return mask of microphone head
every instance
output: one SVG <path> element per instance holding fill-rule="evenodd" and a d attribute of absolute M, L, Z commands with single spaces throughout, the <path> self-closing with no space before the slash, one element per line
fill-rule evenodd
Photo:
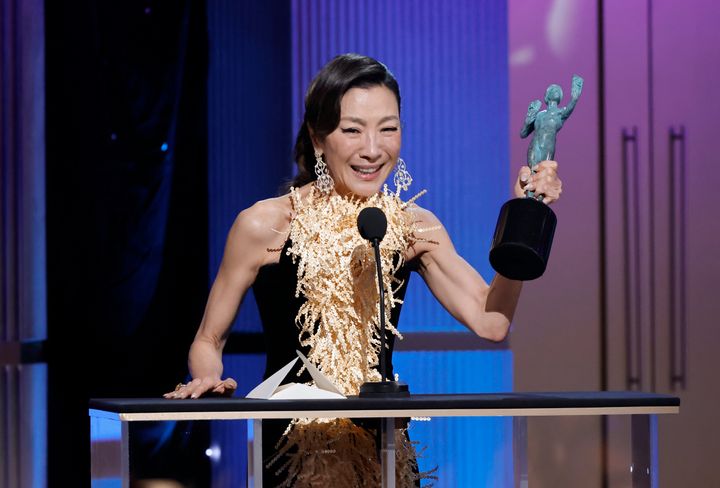
<path fill-rule="evenodd" d="M 378 207 L 366 207 L 359 214 L 357 220 L 358 229 L 361 236 L 365 239 L 372 241 L 376 239 L 380 241 L 384 238 L 387 228 L 387 219 L 384 213 Z"/>

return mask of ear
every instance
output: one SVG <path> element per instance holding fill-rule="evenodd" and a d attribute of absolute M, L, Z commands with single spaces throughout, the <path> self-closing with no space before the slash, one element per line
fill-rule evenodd
<path fill-rule="evenodd" d="M 314 152 L 323 152 L 322 146 L 319 140 L 316 136 L 313 129 L 308 125 L 307 127 L 310 138 L 313 146 Z"/>

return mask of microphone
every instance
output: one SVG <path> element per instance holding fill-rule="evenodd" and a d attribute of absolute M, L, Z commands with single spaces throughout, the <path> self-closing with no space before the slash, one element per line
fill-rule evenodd
<path fill-rule="evenodd" d="M 366 207 L 359 214 L 357 220 L 358 229 L 360 234 L 363 238 L 372 242 L 376 241 L 379 242 L 384 238 L 387 228 L 387 219 L 382 210 L 376 207 Z"/>
<path fill-rule="evenodd" d="M 383 283 L 379 245 L 387 232 L 387 219 L 382 210 L 376 207 L 367 207 L 360 211 L 357 220 L 358 229 L 361 236 L 372 243 L 374 250 L 379 292 L 380 324 L 380 362 L 379 366 L 381 377 L 381 382 L 367 382 L 361 385 L 359 396 L 366 397 L 410 396 L 407 384 L 387 380 L 386 349 L 385 300 L 385 292 Z"/>

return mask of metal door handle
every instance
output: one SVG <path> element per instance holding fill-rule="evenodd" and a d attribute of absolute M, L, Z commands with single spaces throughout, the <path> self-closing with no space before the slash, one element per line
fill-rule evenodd
<path fill-rule="evenodd" d="M 669 202 L 670 206 L 669 217 L 670 292 L 669 309 L 670 339 L 670 385 L 672 390 L 686 388 L 687 372 L 686 342 L 687 338 L 686 305 L 686 150 L 686 133 L 684 125 L 680 125 L 678 129 L 670 127 L 668 132 L 669 140 Z"/>
<path fill-rule="evenodd" d="M 624 241 L 623 243 L 625 308 L 624 306 L 626 373 L 626 389 L 641 389 L 642 385 L 641 308 L 641 284 L 640 261 L 641 257 L 640 238 L 640 204 L 639 169 L 638 130 L 634 125 L 631 130 L 622 129 L 622 163 L 623 173 L 622 184 Z"/>

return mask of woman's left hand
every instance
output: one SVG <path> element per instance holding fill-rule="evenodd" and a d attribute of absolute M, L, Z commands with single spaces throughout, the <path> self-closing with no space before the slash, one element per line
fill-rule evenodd
<path fill-rule="evenodd" d="M 557 171 L 558 165 L 556 161 L 546 160 L 538 164 L 536 173 L 532 175 L 529 166 L 524 166 L 520 168 L 514 189 L 516 197 L 520 198 L 524 197 L 526 191 L 533 191 L 536 197 L 546 204 L 549 204 L 559 199 L 562 192 L 562 182 L 557 175 Z"/>
<path fill-rule="evenodd" d="M 163 397 L 167 399 L 180 399 L 206 397 L 211 396 L 232 397 L 237 388 L 237 382 L 232 378 L 229 377 L 223 380 L 214 380 L 197 378 L 187 383 L 179 383 L 172 392 L 165 393 Z"/>

